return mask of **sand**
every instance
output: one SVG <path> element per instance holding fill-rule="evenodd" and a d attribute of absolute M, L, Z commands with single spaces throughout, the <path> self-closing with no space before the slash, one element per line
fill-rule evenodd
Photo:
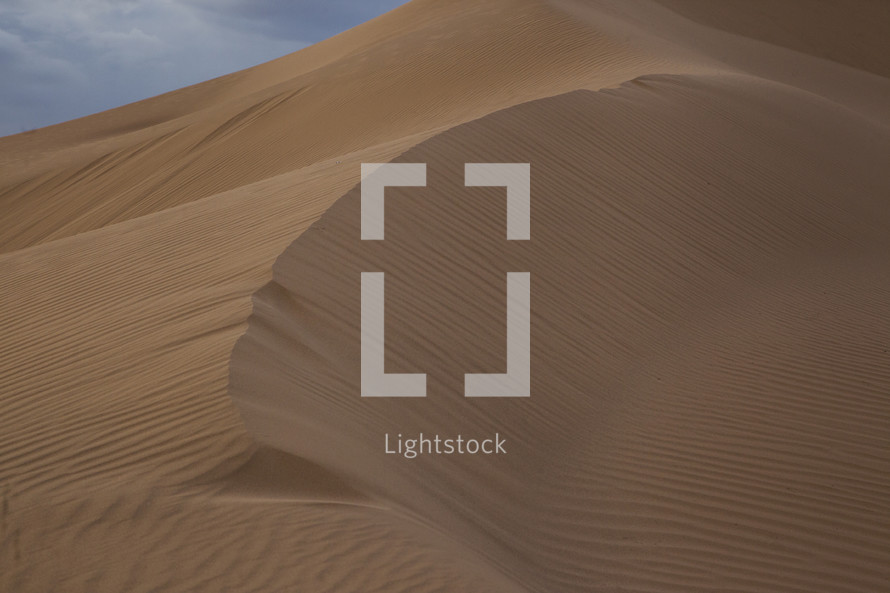
<path fill-rule="evenodd" d="M 100 114 L 0 140 L 0 497 L 0 591 L 273 591 L 342 592 L 884 591 L 890 584 L 890 181 L 890 93 L 887 3 L 864 0 L 841 4 L 621 0 L 499 0 L 487 2 L 416 0 L 371 22 L 277 61 Z M 529 271 L 532 279 L 532 397 L 484 400 L 463 398 L 463 373 L 503 371 L 506 271 Z M 387 371 L 428 373 L 425 399 L 360 398 L 360 272 L 386 271 Z M 387 189 L 386 242 L 360 240 L 360 163 L 427 162 L 427 188 Z M 504 242 L 506 203 L 501 189 L 463 187 L 465 162 L 531 163 L 531 241 Z M 506 437 L 504 456 L 385 455 L 384 434 Z"/>

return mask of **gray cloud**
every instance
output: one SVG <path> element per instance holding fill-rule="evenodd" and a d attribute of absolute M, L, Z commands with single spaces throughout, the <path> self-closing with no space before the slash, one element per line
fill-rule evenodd
<path fill-rule="evenodd" d="M 401 4 L 405 0 L 299 0 L 288 2 L 269 0 L 3 0 L 0 11 L 0 136 L 78 117 L 165 92 L 279 57 L 349 28 Z"/>

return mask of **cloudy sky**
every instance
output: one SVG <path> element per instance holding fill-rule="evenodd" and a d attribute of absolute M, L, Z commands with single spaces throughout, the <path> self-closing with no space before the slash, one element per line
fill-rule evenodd
<path fill-rule="evenodd" d="M 400 5 L 406 0 L 0 0 L 0 135 L 13 134 L 103 110 L 195 83 L 279 57 L 331 36 Z"/>

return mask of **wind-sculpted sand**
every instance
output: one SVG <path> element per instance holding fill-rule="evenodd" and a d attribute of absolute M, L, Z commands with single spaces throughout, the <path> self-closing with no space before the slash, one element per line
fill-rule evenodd
<path fill-rule="evenodd" d="M 0 591 L 268 591 L 345 592 L 882 591 L 890 584 L 890 231 L 890 81 L 886 77 L 888 16 L 883 4 L 863 1 L 844 11 L 740 3 L 498 0 L 490 3 L 415 1 L 380 18 L 276 62 L 80 120 L 0 140 L 0 309 Z M 386 273 L 386 370 L 428 375 L 427 398 L 360 398 L 360 277 L 366 271 Z M 463 373 L 504 372 L 506 272 L 531 273 L 531 398 L 464 398 Z M 464 163 L 529 162 L 531 173 L 531 240 L 505 241 L 505 190 L 464 186 Z M 359 165 L 388 161 L 427 164 L 427 186 L 386 189 L 386 240 L 361 241 Z M 504 455 L 386 455 L 384 436 L 421 434 L 506 439 Z M 830 44 L 812 41 L 830 27 Z"/>

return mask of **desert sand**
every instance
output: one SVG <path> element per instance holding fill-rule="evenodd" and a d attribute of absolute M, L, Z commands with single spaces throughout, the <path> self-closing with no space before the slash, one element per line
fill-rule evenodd
<path fill-rule="evenodd" d="M 890 4 L 876 0 L 846 2 L 658 0 L 415 0 L 350 31 L 267 64 L 79 120 L 0 139 L 0 591 L 7 592 L 616 592 L 768 591 L 873 593 L 890 590 L 890 22 Z M 530 271 L 532 281 L 531 398 L 470 399 L 463 396 L 463 373 L 504 369 L 506 271 Z M 360 397 L 360 274 L 386 271 L 386 371 L 429 374 L 426 399 Z M 463 187 L 466 162 L 523 162 L 531 166 L 531 241 L 506 242 L 504 190 Z M 360 240 L 360 164 L 388 162 L 427 163 L 427 187 L 387 189 L 386 242 Z M 385 433 L 505 436 L 506 456 L 401 456 L 384 454 Z"/>

